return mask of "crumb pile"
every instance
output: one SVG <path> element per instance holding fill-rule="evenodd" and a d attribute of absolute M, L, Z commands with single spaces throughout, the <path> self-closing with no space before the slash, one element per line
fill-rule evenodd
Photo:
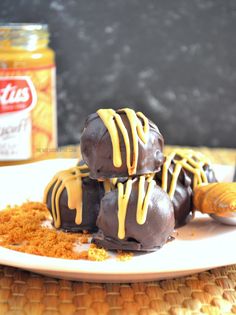
<path fill-rule="evenodd" d="M 78 252 L 74 250 L 76 245 L 89 243 L 89 239 L 90 235 L 85 232 L 83 233 L 67 233 L 53 229 L 42 225 L 45 221 L 50 219 L 48 209 L 43 203 L 35 202 L 27 202 L 20 206 L 10 207 L 10 206 L 0 212 L 0 245 L 9 249 L 32 254 L 51 257 L 70 259 L 85 259 L 95 261 L 103 261 L 109 257 L 107 251 L 98 248 L 93 244 L 90 245 L 88 250 L 85 250 Z"/>

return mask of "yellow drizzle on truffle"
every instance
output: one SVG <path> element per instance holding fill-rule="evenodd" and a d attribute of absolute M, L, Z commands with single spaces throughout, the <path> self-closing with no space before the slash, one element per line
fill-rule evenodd
<path fill-rule="evenodd" d="M 187 150 L 175 150 L 169 154 L 166 158 L 166 160 L 163 165 L 162 176 L 162 189 L 167 192 L 168 180 L 168 170 L 170 166 L 172 161 L 174 162 L 174 169 L 171 181 L 170 188 L 168 193 L 170 198 L 173 199 L 176 188 L 178 178 L 182 169 L 188 171 L 193 174 L 193 189 L 197 186 L 208 182 L 206 174 L 203 167 L 206 165 L 210 165 L 210 160 L 201 153 L 191 150 L 185 149 Z"/>
<path fill-rule="evenodd" d="M 61 195 L 64 189 L 66 189 L 68 198 L 68 208 L 72 210 L 76 209 L 75 223 L 79 225 L 82 221 L 82 178 L 89 175 L 87 166 L 84 163 L 82 166 L 78 166 L 62 171 L 58 172 L 52 179 L 46 187 L 44 193 L 44 203 L 47 203 L 49 191 L 52 189 L 51 196 L 51 209 L 55 227 L 58 228 L 61 226 L 61 222 L 60 209 L 59 203 Z"/>
<path fill-rule="evenodd" d="M 136 219 L 137 223 L 141 225 L 145 223 L 147 215 L 148 207 L 152 191 L 153 187 L 154 189 L 155 181 L 153 180 L 153 176 L 147 176 L 146 179 L 144 175 L 139 177 L 138 190 L 138 197 L 136 213 Z M 123 239 L 125 238 L 125 225 L 127 210 L 128 205 L 130 196 L 132 189 L 133 179 L 129 179 L 125 184 L 121 183 L 118 183 L 118 238 Z M 145 183 L 147 180 L 148 184 L 146 191 L 145 190 Z"/>
<path fill-rule="evenodd" d="M 135 111 L 131 109 L 127 108 L 122 109 L 117 111 L 117 112 L 111 109 L 101 109 L 96 112 L 102 120 L 108 131 L 111 139 L 113 151 L 113 165 L 118 168 L 122 166 L 123 163 L 121 154 L 119 134 L 118 129 L 121 133 L 123 137 L 125 145 L 126 151 L 126 162 L 129 175 L 133 175 L 136 173 L 138 158 L 138 138 L 144 143 L 146 143 L 149 130 L 149 125 L 148 120 L 145 115 L 140 112 L 135 113 Z M 127 130 L 121 118 L 120 113 L 124 113 L 126 114 L 128 121 L 130 125 L 132 136 L 133 151 L 131 155 L 131 149 L 129 135 Z M 144 123 L 142 125 L 141 119 Z"/>
<path fill-rule="evenodd" d="M 117 183 L 118 178 L 110 178 L 112 179 L 107 179 L 103 180 L 105 179 L 99 180 L 103 182 L 104 189 L 105 193 L 109 192 L 114 189 L 115 189 L 115 187 Z"/>

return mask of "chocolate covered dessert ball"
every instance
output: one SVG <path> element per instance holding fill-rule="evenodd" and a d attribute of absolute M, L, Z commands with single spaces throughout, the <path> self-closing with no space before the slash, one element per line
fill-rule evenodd
<path fill-rule="evenodd" d="M 176 150 L 167 155 L 160 172 L 156 174 L 156 178 L 157 182 L 168 194 L 173 203 L 175 216 L 175 227 L 181 226 L 187 223 L 191 216 L 191 212 L 193 209 L 193 189 L 197 186 L 203 184 L 215 182 L 217 181 L 209 159 L 199 152 L 192 150 L 185 149 L 181 150 Z"/>
<path fill-rule="evenodd" d="M 154 251 L 160 248 L 166 243 L 174 229 L 174 215 L 173 206 L 169 197 L 156 183 L 151 177 L 140 176 L 134 179 L 129 179 L 124 183 L 118 183 L 116 189 L 109 192 L 102 198 L 100 210 L 97 221 L 97 225 L 99 230 L 93 237 L 92 242 L 99 246 L 111 250 L 147 251 Z"/>
<path fill-rule="evenodd" d="M 179 227 L 187 223 L 191 217 L 191 212 L 192 208 L 191 204 L 192 196 L 191 179 L 183 169 L 182 169 L 175 184 L 174 191 L 170 196 L 173 204 L 175 217 L 175 228 Z M 173 161 L 168 168 L 167 175 L 167 190 L 162 183 L 162 179 L 163 169 L 158 173 L 156 175 L 156 180 L 158 184 L 168 192 L 170 192 L 171 183 L 173 182 L 173 176 L 175 165 Z M 173 188 L 173 183 L 172 185 Z"/>
<path fill-rule="evenodd" d="M 90 169 L 90 177 L 95 178 L 127 177 L 129 176 L 146 174 L 159 171 L 160 167 L 164 161 L 164 157 L 162 152 L 164 141 L 156 125 L 149 120 L 140 112 L 136 112 L 131 109 L 126 108 L 116 111 L 109 109 L 101 109 L 87 118 L 81 138 L 81 151 L 83 159 Z"/>
<path fill-rule="evenodd" d="M 90 178 L 89 175 L 89 171 L 86 165 L 80 162 L 80 165 L 67 170 L 58 172 L 49 183 L 45 189 L 44 196 L 44 201 L 49 209 L 53 219 L 53 224 L 55 228 L 64 230 L 70 232 L 77 232 L 85 230 L 90 231 L 97 231 L 96 221 L 100 205 L 100 201 L 104 194 L 104 184 Z"/>
<path fill-rule="evenodd" d="M 175 165 L 183 166 L 182 167 L 190 178 L 191 182 L 191 188 L 193 189 L 197 186 L 203 184 L 211 183 L 213 182 L 217 182 L 214 171 L 212 167 L 212 164 L 209 158 L 200 152 L 194 150 L 186 149 L 179 150 L 173 151 L 170 155 L 169 159 L 173 160 Z"/>

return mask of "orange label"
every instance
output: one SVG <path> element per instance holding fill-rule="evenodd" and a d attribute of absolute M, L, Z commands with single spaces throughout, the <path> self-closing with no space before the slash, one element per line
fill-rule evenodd
<path fill-rule="evenodd" d="M 10 161 L 25 160 L 40 156 L 49 149 L 57 147 L 56 130 L 56 111 L 55 88 L 55 66 L 23 69 L 0 69 L 0 161 Z"/>

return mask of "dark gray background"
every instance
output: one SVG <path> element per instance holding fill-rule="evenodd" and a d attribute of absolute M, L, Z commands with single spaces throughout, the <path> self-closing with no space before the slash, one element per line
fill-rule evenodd
<path fill-rule="evenodd" d="M 51 46 L 55 49 L 57 57 L 58 128 L 60 144 L 78 143 L 83 122 L 87 115 L 100 107 L 131 107 L 144 113 L 157 123 L 168 144 L 197 145 L 236 147 L 236 1 L 232 0 L 118 0 L 56 0 L 52 1 L 40 0 L 0 0 L 0 22 L 45 22 L 49 24 L 51 32 Z"/>

